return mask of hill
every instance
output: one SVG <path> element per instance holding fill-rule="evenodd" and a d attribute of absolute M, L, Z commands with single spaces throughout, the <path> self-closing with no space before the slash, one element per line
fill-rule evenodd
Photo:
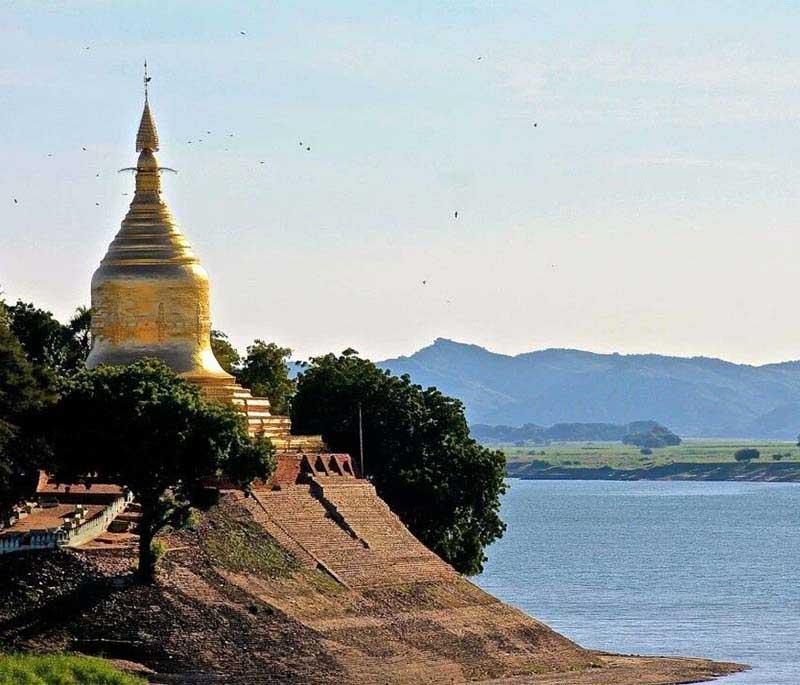
<path fill-rule="evenodd" d="M 525 424 L 592 423 L 626 424 L 643 419 L 658 421 L 682 436 L 793 439 L 800 431 L 800 361 L 754 366 L 703 357 L 684 358 L 658 355 L 599 354 L 572 349 L 549 349 L 511 356 L 494 353 L 481 347 L 440 338 L 431 345 L 409 355 L 377 363 L 396 374 L 409 374 L 416 384 L 437 386 L 443 392 L 463 400 L 470 423 L 521 425 Z"/>
<path fill-rule="evenodd" d="M 265 489 L 248 498 L 235 491 L 224 493 L 218 505 L 199 517 L 194 529 L 161 536 L 168 549 L 154 586 L 135 583 L 131 568 L 135 550 L 122 544 L 96 549 L 59 550 L 0 555 L 0 651 L 71 651 L 101 655 L 158 683 L 232 685 L 382 683 L 386 685 L 430 685 L 464 683 L 525 683 L 529 685 L 633 685 L 707 681 L 742 667 L 696 659 L 625 657 L 587 651 L 541 623 L 487 595 L 428 552 L 403 527 L 363 480 L 339 485 L 335 477 L 320 477 L 314 484 Z"/>

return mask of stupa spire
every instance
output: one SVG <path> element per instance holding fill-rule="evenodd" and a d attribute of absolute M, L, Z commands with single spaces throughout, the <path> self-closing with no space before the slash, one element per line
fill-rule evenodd
<path fill-rule="evenodd" d="M 135 192 L 129 210 L 92 279 L 92 349 L 87 360 L 87 367 L 130 364 L 145 357 L 160 358 L 178 374 L 205 387 L 231 384 L 233 377 L 222 369 L 212 352 L 210 339 L 211 327 L 208 276 L 177 225 L 161 195 L 160 174 L 165 168 L 160 168 L 153 152 L 159 149 L 159 142 L 149 104 L 147 89 L 149 78 L 145 67 L 145 103 L 136 139 L 137 165 L 124 171 L 135 171 Z"/>
<path fill-rule="evenodd" d="M 159 150 L 159 141 L 156 127 L 149 107 L 148 90 L 148 84 L 151 79 L 148 75 L 146 60 L 144 66 L 144 86 L 145 102 L 136 139 L 136 151 L 139 152 L 146 150 L 153 152 Z"/>

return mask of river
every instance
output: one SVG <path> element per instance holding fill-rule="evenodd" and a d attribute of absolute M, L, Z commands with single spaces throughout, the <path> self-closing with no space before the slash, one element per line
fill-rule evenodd
<path fill-rule="evenodd" d="M 701 482 L 528 481 L 512 479 L 500 512 L 508 527 L 504 537 L 488 549 L 488 563 L 476 582 L 488 592 L 536 617 L 586 647 L 628 653 L 697 656 L 748 663 L 753 670 L 719 681 L 728 685 L 798 685 L 800 677 L 800 484 Z"/>

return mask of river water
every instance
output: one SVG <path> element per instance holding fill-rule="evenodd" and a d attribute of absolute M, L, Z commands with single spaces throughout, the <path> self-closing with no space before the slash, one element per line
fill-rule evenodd
<path fill-rule="evenodd" d="M 719 681 L 727 685 L 799 685 L 800 675 L 800 484 L 679 482 L 539 481 L 511 480 L 502 504 L 502 517 L 509 527 L 504 537 L 488 549 L 488 564 L 476 582 L 490 593 L 536 617 L 586 647 L 626 653 L 697 656 L 748 663 L 754 670 Z"/>

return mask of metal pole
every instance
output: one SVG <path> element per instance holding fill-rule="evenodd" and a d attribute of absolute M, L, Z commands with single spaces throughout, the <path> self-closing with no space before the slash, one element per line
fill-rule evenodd
<path fill-rule="evenodd" d="M 359 435 L 360 459 L 360 466 L 362 479 L 366 477 L 364 469 L 364 455 L 363 432 L 362 410 L 362 406 L 360 402 L 358 404 Z"/>

